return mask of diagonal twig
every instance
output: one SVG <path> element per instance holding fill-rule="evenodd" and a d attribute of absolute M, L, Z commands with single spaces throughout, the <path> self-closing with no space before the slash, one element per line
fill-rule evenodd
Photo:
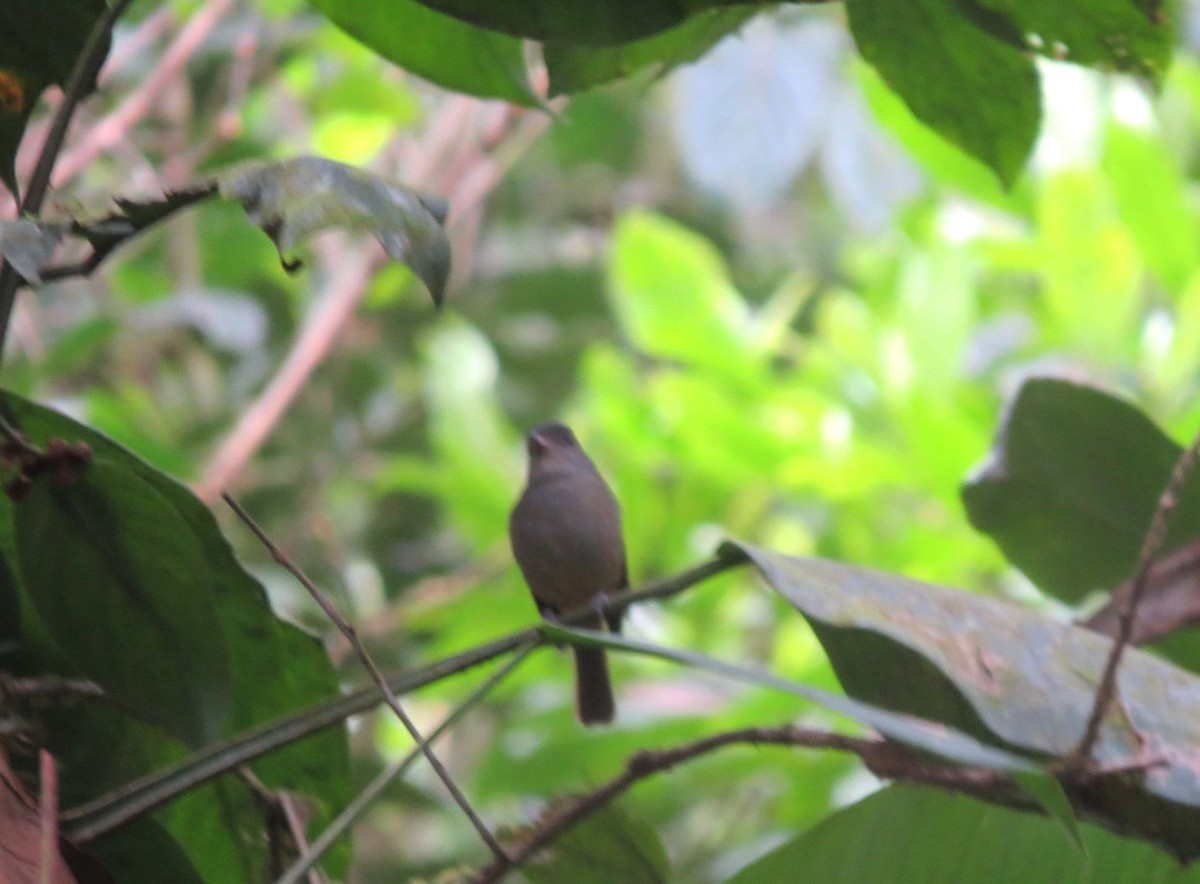
<path fill-rule="evenodd" d="M 1178 505 L 1180 496 L 1200 457 L 1200 434 L 1198 434 L 1177 461 L 1166 486 L 1160 496 L 1140 551 L 1137 568 L 1130 590 L 1119 613 L 1117 634 L 1105 664 L 1085 731 L 1078 745 L 1066 759 L 1067 767 L 1083 768 L 1089 765 L 1103 719 L 1116 694 L 1116 676 L 1122 657 L 1131 640 L 1138 606 L 1145 592 L 1152 568 L 1166 538 L 1171 519 Z"/>
<path fill-rule="evenodd" d="M 312 843 L 309 851 L 303 854 L 274 884 L 296 884 L 332 845 L 338 838 L 342 836 L 391 781 L 404 773 L 420 755 L 420 748 L 416 747 L 402 758 L 390 763 L 376 776 Z M 533 638 L 518 648 L 514 654 L 482 683 L 439 724 L 427 737 L 427 742 L 432 743 L 452 727 L 483 699 L 527 657 L 539 645 Z"/>
<path fill-rule="evenodd" d="M 275 561 L 285 568 L 300 582 L 349 642 L 388 704 L 423 754 L 456 803 L 472 824 L 498 861 L 507 861 L 507 856 L 502 846 L 475 811 L 404 709 L 384 677 L 358 638 L 354 628 L 340 613 L 308 577 L 265 533 L 242 506 L 227 492 L 221 496 L 265 547 Z"/>

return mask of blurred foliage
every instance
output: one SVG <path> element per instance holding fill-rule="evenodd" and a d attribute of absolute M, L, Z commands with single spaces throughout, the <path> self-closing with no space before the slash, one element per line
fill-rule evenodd
<path fill-rule="evenodd" d="M 490 194 L 481 235 L 451 215 L 456 270 L 442 314 L 404 268 L 385 266 L 371 277 L 358 312 L 232 486 L 244 504 L 355 622 L 380 663 L 401 668 L 460 651 L 532 622 L 537 613 L 508 555 L 504 521 L 522 479 L 522 431 L 552 417 L 572 424 L 622 500 L 634 583 L 693 564 L 727 535 L 793 555 L 819 555 L 1031 603 L 1058 617 L 1070 612 L 1008 565 L 997 547 L 968 524 L 959 489 L 990 451 L 1004 404 L 1027 378 L 1045 373 L 1118 391 L 1179 439 L 1200 424 L 1196 366 L 1200 360 L 1200 64 L 1186 42 L 1195 6 L 1180 7 L 1181 48 L 1154 95 L 1133 79 L 1015 55 L 1041 83 L 1043 129 L 1025 173 L 1004 191 L 991 170 L 933 133 L 856 54 L 842 8 L 777 11 L 660 82 L 645 76 L 574 96 Z M 208 204 L 131 243 L 94 279 L 49 284 L 18 304 L 4 386 L 73 415 L 184 482 L 199 482 L 228 433 L 260 398 L 330 291 L 351 248 L 335 236 L 313 251 L 301 276 L 285 276 L 269 239 L 249 227 L 237 206 Z M 352 164 L 387 164 L 417 190 L 431 166 L 410 161 L 464 105 L 392 67 L 294 0 L 231 5 L 150 113 L 53 197 L 60 207 L 148 194 L 238 161 L 316 152 Z M 440 746 L 443 757 L 490 823 L 516 825 L 534 817 L 541 800 L 602 784 L 635 752 L 735 727 L 830 720 L 811 705 L 632 656 L 613 659 L 620 715 L 613 729 L 583 732 L 573 720 L 567 658 L 537 654 Z M 834 754 L 730 749 L 636 786 L 597 827 L 629 820 L 629 842 L 662 846 L 674 880 L 718 881 L 801 834 L 837 846 L 838 809 L 878 785 L 856 763 Z M 742 573 L 716 578 L 664 605 L 634 610 L 629 632 L 836 690 L 836 680 L 814 634 Z M 378 800 L 354 832 L 354 880 L 395 882 L 483 859 L 483 847 L 423 768 Z M 114 55 L 130 50 L 89 106 L 77 143 L 141 84 L 175 34 L 204 5 L 181 1 L 137 5 L 115 36 Z M 362 684 L 362 673 L 314 606 L 238 523 L 217 508 L 225 533 L 280 612 L 325 635 L 344 683 Z M 351 728 L 355 783 L 410 747 L 391 718 L 370 714 Z M 546 45 L 559 85 L 626 68 L 617 49 Z M 470 675 L 409 698 L 419 724 L 436 724 L 481 676 Z M 174 805 L 158 821 L 201 834 L 206 793 Z M 164 738 L 129 763 L 133 773 L 180 755 Z M 512 39 L 498 35 L 485 46 L 494 64 L 511 62 Z M 666 35 L 647 37 L 682 61 L 695 54 Z M 1025 154 L 1004 143 L 1000 164 L 1011 179 Z M 1051 837 L 1023 815 L 1016 824 L 1031 845 Z M 935 830 L 922 836 L 934 847 L 958 836 Z M 1113 847 L 1088 830 L 1097 856 Z M 934 819 L 966 813 L 936 805 Z M 1071 600 L 1103 586 L 1072 587 Z"/>

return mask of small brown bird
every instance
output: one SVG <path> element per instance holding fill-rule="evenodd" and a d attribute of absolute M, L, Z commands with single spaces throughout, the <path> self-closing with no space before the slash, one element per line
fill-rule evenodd
<path fill-rule="evenodd" d="M 526 437 L 529 465 L 526 487 L 509 517 L 509 533 L 512 550 L 542 616 L 550 618 L 593 602 L 600 594 L 626 589 L 628 583 L 618 501 L 569 428 L 561 423 L 549 423 L 531 430 Z M 579 719 L 585 725 L 610 722 L 616 710 L 604 651 L 576 646 L 574 650 L 576 675 L 576 706 Z M 610 629 L 619 633 L 621 613 L 605 615 Z M 595 629 L 602 627 L 599 616 L 581 625 Z"/>

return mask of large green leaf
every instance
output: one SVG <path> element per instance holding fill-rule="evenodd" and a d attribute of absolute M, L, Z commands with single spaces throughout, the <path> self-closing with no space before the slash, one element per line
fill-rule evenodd
<path fill-rule="evenodd" d="M 1200 881 L 1200 869 L 1184 871 L 1176 861 L 1151 846 L 1116 836 L 1095 826 L 1083 826 L 1084 854 L 1064 836 L 1050 819 L 990 805 L 968 797 L 897 783 L 837 812 L 808 831 L 769 852 L 728 879 L 728 884 L 761 884 L 784 881 L 812 881 L 827 884 L 938 884 L 969 881 L 973 884 L 1061 884 L 1186 884 Z"/>
<path fill-rule="evenodd" d="M 30 3 L 25 0 L 0 0 L 0 180 L 16 193 L 15 156 L 27 122 L 42 91 L 51 83 L 66 84 L 78 56 L 97 21 L 107 8 L 104 0 L 55 0 L 52 4 Z M 88 85 L 88 91 L 95 87 L 93 83 Z"/>
<path fill-rule="evenodd" d="M 232 678 L 232 707 L 225 732 L 231 735 L 338 694 L 337 676 L 320 640 L 274 616 L 261 586 L 237 561 L 208 509 L 186 488 L 103 435 L 60 414 L 6 393 L 2 402 L 8 419 L 18 424 L 36 444 L 53 437 L 86 441 L 98 455 L 119 463 L 153 487 L 172 506 L 200 540 L 211 585 L 212 601 L 227 648 Z M 106 790 L 180 760 L 183 748 L 164 745 L 161 738 L 134 722 L 108 716 L 97 722 L 98 710 L 90 719 L 76 716 L 56 755 L 69 750 L 80 757 L 75 769 L 87 779 L 86 790 L 74 792 L 63 804 L 93 799 Z M 317 799 L 314 826 L 332 817 L 350 796 L 348 748 L 344 728 L 326 729 L 254 763 L 255 772 L 269 787 L 302 792 Z M 167 821 L 173 835 L 212 872 L 245 864 L 249 833 L 261 829 L 261 819 L 253 805 L 235 813 L 241 805 L 230 793 L 213 791 L 194 801 L 188 812 L 172 813 Z M 226 825 L 221 838 L 206 841 L 204 833 L 217 832 L 223 820 Z"/>
<path fill-rule="evenodd" d="M 774 588 L 809 619 L 847 693 L 862 702 L 940 722 L 992 744 L 1049 757 L 1069 755 L 1083 734 L 1111 641 L 1091 631 L 1055 621 L 1007 602 L 824 560 L 793 558 L 741 545 Z M 1167 844 L 1182 856 L 1200 856 L 1200 769 L 1192 760 L 1200 756 L 1200 678 L 1140 651 L 1130 649 L 1123 662 L 1119 680 L 1120 703 L 1109 710 L 1093 755 L 1103 765 L 1130 761 L 1147 745 L 1163 751 L 1164 762 L 1133 778 L 1110 777 L 1093 785 L 1087 796 L 1074 796 L 1093 817 L 1114 828 Z"/>
<path fill-rule="evenodd" d="M 954 144 L 985 162 L 1007 186 L 1014 182 L 1032 148 L 1040 123 L 1040 97 L 1037 73 L 1031 58 L 1023 51 L 979 27 L 963 14 L 963 5 L 949 0 L 913 0 L 899 4 L 890 0 L 847 0 L 846 8 L 853 33 L 862 56 L 875 67 L 918 118 Z"/>
<path fill-rule="evenodd" d="M 528 106 L 537 106 L 539 102 L 526 77 L 524 51 L 519 39 L 470 25 L 434 10 L 413 0 L 314 0 L 314 5 L 342 29 L 381 55 L 409 71 L 446 88 L 487 98 L 497 98 Z"/>
<path fill-rule="evenodd" d="M 34 481 L 28 496 L 13 507 L 19 572 L 39 616 L 61 649 L 119 703 L 145 721 L 157 724 L 190 745 L 198 746 L 221 735 L 231 703 L 231 679 L 226 642 L 214 609 L 211 581 L 199 539 L 170 503 L 144 479 L 118 464 L 98 457 L 77 480 L 61 483 L 49 475 Z"/>
<path fill-rule="evenodd" d="M 1129 402 L 1094 388 L 1056 379 L 1027 380 L 1009 408 L 988 461 L 961 489 L 970 523 L 995 541 L 1009 560 L 1024 571 L 1040 588 L 1071 603 L 1093 589 L 1112 588 L 1131 577 L 1150 519 L 1182 449 Z M 1200 481 L 1190 481 L 1181 495 L 1163 551 L 1168 551 L 1200 533 Z"/>

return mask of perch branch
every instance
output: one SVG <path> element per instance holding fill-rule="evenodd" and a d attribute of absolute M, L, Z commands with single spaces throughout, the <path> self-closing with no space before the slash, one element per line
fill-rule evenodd
<path fill-rule="evenodd" d="M 64 811 L 60 819 L 69 836 L 79 844 L 102 835 L 239 766 L 378 706 L 380 690 L 372 685 L 272 721 L 224 742 L 206 747 L 172 768 L 141 777 L 89 802 Z M 404 695 L 515 651 L 527 644 L 537 647 L 545 644 L 539 626 L 532 626 L 418 669 L 392 676 L 387 682 L 395 694 Z M 675 594 L 711 575 L 743 563 L 738 559 L 729 557 L 710 560 L 674 577 L 654 583 L 640 591 L 623 594 L 611 600 L 611 608 L 621 610 L 640 601 Z M 589 606 L 562 615 L 563 625 L 578 625 L 594 617 L 595 610 Z"/>

